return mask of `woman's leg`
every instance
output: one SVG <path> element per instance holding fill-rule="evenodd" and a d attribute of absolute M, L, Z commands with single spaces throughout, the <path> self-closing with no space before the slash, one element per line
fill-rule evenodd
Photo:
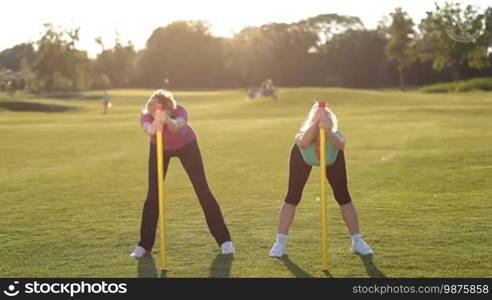
<path fill-rule="evenodd" d="M 360 233 L 359 226 L 358 216 L 354 205 L 353 202 L 349 202 L 351 203 L 345 204 L 340 206 L 341 214 L 350 234 L 353 235 L 358 234 Z"/>
<path fill-rule="evenodd" d="M 347 179 L 345 161 L 343 150 L 338 153 L 337 158 L 333 165 L 327 167 L 327 172 L 328 180 L 332 188 L 335 199 L 339 203 L 343 219 L 352 237 L 352 252 L 367 255 L 373 254 L 373 251 L 361 237 L 359 229 L 359 222 L 357 213 L 348 191 Z"/>
<path fill-rule="evenodd" d="M 281 257 L 286 254 L 285 247 L 288 232 L 294 218 L 297 205 L 301 199 L 303 190 L 311 170 L 311 166 L 305 163 L 299 150 L 297 145 L 295 143 L 291 150 L 289 165 L 289 174 L 288 191 L 283 204 L 280 210 L 278 224 L 277 239 L 270 251 L 269 255 L 273 257 Z"/>
<path fill-rule="evenodd" d="M 158 197 L 157 174 L 156 144 L 150 144 L 149 158 L 148 163 L 148 190 L 146 199 L 144 205 L 142 215 L 140 231 L 140 242 L 137 244 L 145 249 L 150 252 L 155 242 L 156 230 L 158 218 Z M 166 175 L 171 156 L 169 153 L 165 152 L 164 159 L 164 176 Z"/>
<path fill-rule="evenodd" d="M 231 240 L 229 233 L 219 206 L 215 198 L 210 190 L 207 182 L 200 151 L 196 140 L 195 140 L 176 152 L 182 164 L 190 179 L 205 215 L 206 220 L 210 231 L 218 244 L 219 245 Z"/>
<path fill-rule="evenodd" d="M 295 205 L 284 202 L 280 208 L 278 224 L 278 228 L 277 233 L 287 235 L 294 218 L 296 210 L 296 206 Z"/>
<path fill-rule="evenodd" d="M 280 210 L 279 216 L 278 229 L 278 234 L 287 234 L 294 218 L 297 205 L 301 199 L 303 190 L 309 176 L 312 167 L 304 162 L 302 155 L 296 144 L 294 144 L 291 150 L 289 165 L 289 172 L 288 191 L 283 204 Z"/>
<path fill-rule="evenodd" d="M 351 235 L 359 234 L 359 225 L 357 213 L 355 207 L 352 202 L 348 189 L 346 170 L 345 160 L 343 151 L 339 151 L 337 158 L 333 165 L 327 167 L 327 177 L 333 191 L 334 196 L 337 202 L 339 203 L 343 219 Z"/>

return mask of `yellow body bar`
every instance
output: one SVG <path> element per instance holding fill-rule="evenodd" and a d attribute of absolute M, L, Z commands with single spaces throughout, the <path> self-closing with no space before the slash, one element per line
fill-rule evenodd
<path fill-rule="evenodd" d="M 164 148 L 163 133 L 160 129 L 156 132 L 157 160 L 157 174 L 159 211 L 160 243 L 160 249 L 161 271 L 168 271 L 168 264 L 166 248 L 166 237 L 165 214 L 165 208 L 164 185 Z M 158 104 L 156 110 L 158 111 L 162 111 L 162 105 Z"/>
<path fill-rule="evenodd" d="M 326 138 L 327 138 L 325 129 L 320 129 L 319 135 L 320 167 L 320 175 L 321 203 L 321 229 L 322 267 L 322 272 L 328 272 L 328 221 L 327 210 L 326 187 L 327 170 L 326 157 Z M 320 101 L 319 106 L 324 108 L 326 104 Z"/>

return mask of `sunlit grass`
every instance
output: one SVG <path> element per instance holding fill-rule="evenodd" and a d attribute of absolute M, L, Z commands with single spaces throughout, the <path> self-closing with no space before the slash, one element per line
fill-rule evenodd
<path fill-rule="evenodd" d="M 377 252 L 373 259 L 364 261 L 348 252 L 350 241 L 335 201 L 329 203 L 330 273 L 336 277 L 491 276 L 492 222 L 491 188 L 489 181 L 492 168 L 491 93 L 474 92 L 463 95 L 438 95 L 409 92 L 311 88 L 281 89 L 278 103 L 266 98 L 247 102 L 243 91 L 177 91 L 176 98 L 188 109 L 191 123 L 197 132 L 210 185 L 221 206 L 238 252 L 232 262 L 217 255 L 219 251 L 208 231 L 200 208 L 189 181 L 178 160 L 172 160 L 166 184 L 168 198 L 169 256 L 171 277 L 205 277 L 209 276 L 264 277 L 322 276 L 320 269 L 318 172 L 313 173 L 306 187 L 288 243 L 290 260 L 282 261 L 269 258 L 268 251 L 275 237 L 277 213 L 286 191 L 288 153 L 294 136 L 315 98 L 326 100 L 339 116 L 341 130 L 348 136 L 346 153 L 351 193 L 359 212 L 363 234 Z M 159 264 L 158 252 L 139 264 L 128 256 L 138 239 L 141 210 L 146 190 L 148 140 L 139 127 L 139 113 L 152 90 L 111 90 L 110 95 L 114 106 L 108 116 L 103 115 L 98 91 L 81 95 L 89 99 L 58 99 L 0 95 L 0 101 L 26 101 L 75 107 L 65 113 L 0 111 L 0 276 L 53 277 L 113 277 L 154 276 Z"/>

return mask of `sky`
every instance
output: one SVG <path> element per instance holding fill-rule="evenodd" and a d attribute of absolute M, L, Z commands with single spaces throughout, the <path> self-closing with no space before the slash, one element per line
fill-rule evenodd
<path fill-rule="evenodd" d="M 336 1 L 328 0 L 227 0 L 176 0 L 172 1 L 140 0 L 136 1 L 94 0 L 45 0 L 41 1 L 15 0 L 2 3 L 0 14 L 0 51 L 20 43 L 38 40 L 43 32 L 43 24 L 47 22 L 67 28 L 80 27 L 80 40 L 77 47 L 88 51 L 92 58 L 101 50 L 94 39 L 100 35 L 106 47 L 112 47 L 117 36 L 125 43 L 129 40 L 139 49 L 143 48 L 154 29 L 178 20 L 205 20 L 211 24 L 211 30 L 213 35 L 228 37 L 248 26 L 257 26 L 272 22 L 293 22 L 321 14 L 334 13 L 359 17 L 367 28 L 375 28 L 380 20 L 397 7 L 401 7 L 411 15 L 416 23 L 425 16 L 425 12 L 434 9 L 434 2 L 441 4 L 446 0 L 340 0 Z M 492 0 L 461 0 L 465 4 L 473 4 L 483 8 L 492 5 Z"/>

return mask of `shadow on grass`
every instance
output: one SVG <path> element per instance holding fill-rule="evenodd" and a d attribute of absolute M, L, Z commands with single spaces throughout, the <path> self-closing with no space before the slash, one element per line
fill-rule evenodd
<path fill-rule="evenodd" d="M 4 109 L 10 111 L 23 112 L 21 111 L 32 112 L 42 112 L 57 113 L 76 110 L 78 109 L 73 107 L 53 104 L 46 104 L 30 102 L 20 101 L 0 101 L 0 109 Z"/>
<path fill-rule="evenodd" d="M 226 255 L 218 254 L 212 263 L 210 267 L 210 271 L 209 276 L 211 278 L 226 278 L 230 276 L 231 267 L 233 259 L 233 255 Z"/>
<path fill-rule="evenodd" d="M 325 276 L 325 277 L 330 278 L 334 278 L 332 274 L 331 274 L 329 270 L 327 271 L 322 271 Z"/>
<path fill-rule="evenodd" d="M 156 269 L 155 261 L 152 255 L 148 254 L 137 260 L 139 261 L 138 262 L 138 277 L 141 278 L 158 278 L 157 267 Z"/>
<path fill-rule="evenodd" d="M 366 269 L 366 271 L 369 277 L 374 278 L 386 278 L 386 275 L 374 264 L 372 255 L 369 255 L 365 256 L 359 255 Z"/>
<path fill-rule="evenodd" d="M 313 276 L 307 272 L 302 269 L 286 255 L 281 258 L 279 258 L 285 265 L 292 274 L 297 278 L 313 278 Z"/>

